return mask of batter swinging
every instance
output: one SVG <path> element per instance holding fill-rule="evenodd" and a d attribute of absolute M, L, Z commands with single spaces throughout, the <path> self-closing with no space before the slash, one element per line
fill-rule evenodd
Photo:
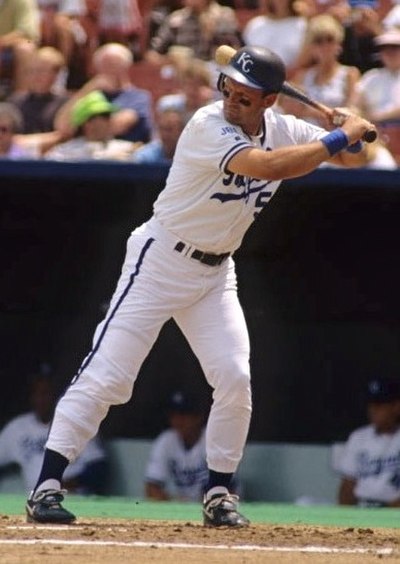
<path fill-rule="evenodd" d="M 245 46 L 238 51 L 227 66 L 222 67 L 219 86 L 224 99 L 198 110 L 182 133 L 165 187 L 155 203 L 153 216 L 148 222 L 134 230 L 128 241 L 124 266 L 106 317 L 95 332 L 92 349 L 57 407 L 47 445 L 43 466 L 36 486 L 26 503 L 27 519 L 38 522 L 69 523 L 76 517 L 63 506 L 64 492 L 59 488 L 63 472 L 96 433 L 110 406 L 128 401 L 138 372 L 165 322 L 172 317 L 183 332 L 200 362 L 206 378 L 213 389 L 213 402 L 206 430 L 206 443 L 209 478 L 203 505 L 204 524 L 210 526 L 244 527 L 250 522 L 238 510 L 238 499 L 229 492 L 230 483 L 240 461 L 247 436 L 251 412 L 251 399 L 248 334 L 242 309 L 238 301 L 234 262 L 231 255 L 240 246 L 243 236 L 258 214 L 271 198 L 284 178 L 300 176 L 313 170 L 327 159 L 345 166 L 357 166 L 365 163 L 364 148 L 356 154 L 345 151 L 348 146 L 357 142 L 371 125 L 359 116 L 350 115 L 341 127 L 329 133 L 292 116 L 281 115 L 272 109 L 285 78 L 285 68 L 279 57 L 267 49 Z"/>

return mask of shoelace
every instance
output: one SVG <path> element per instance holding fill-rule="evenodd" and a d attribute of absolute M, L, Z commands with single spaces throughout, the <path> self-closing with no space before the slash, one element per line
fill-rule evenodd
<path fill-rule="evenodd" d="M 64 497 L 68 490 L 54 490 L 48 489 L 50 490 L 45 490 L 37 492 L 33 497 L 33 502 L 44 502 L 50 505 L 54 505 L 59 504 L 63 501 Z"/>
<path fill-rule="evenodd" d="M 231 505 L 231 510 L 236 510 L 239 500 L 239 496 L 234 494 L 229 494 L 229 493 L 221 496 L 217 496 L 205 502 L 205 510 L 207 513 L 211 510 L 216 508 L 222 504 L 226 502 Z"/>

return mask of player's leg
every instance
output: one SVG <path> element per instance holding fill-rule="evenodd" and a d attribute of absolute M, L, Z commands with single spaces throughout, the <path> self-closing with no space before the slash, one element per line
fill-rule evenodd
<path fill-rule="evenodd" d="M 194 305 L 174 316 L 200 362 L 208 382 L 213 388 L 213 401 L 208 421 L 206 438 L 207 458 L 210 475 L 204 507 L 205 523 L 214 526 L 226 525 L 235 526 L 244 526 L 248 524 L 248 520 L 238 513 L 236 499 L 229 494 L 231 480 L 241 459 L 248 432 L 251 414 L 251 398 L 248 331 L 241 306 L 237 297 L 234 269 L 232 264 L 219 274 L 220 279 L 213 289 Z"/>
<path fill-rule="evenodd" d="M 60 490 L 63 473 L 68 464 L 78 456 L 88 442 L 96 433 L 110 406 L 127 402 L 130 397 L 134 382 L 141 365 L 152 346 L 162 326 L 171 316 L 171 302 L 168 296 L 163 294 L 161 282 L 154 273 L 154 262 L 160 261 L 160 253 L 152 252 L 153 239 L 135 236 L 128 244 L 127 255 L 122 274 L 113 297 L 106 317 L 96 330 L 91 351 L 84 361 L 77 375 L 57 405 L 47 443 L 42 469 L 35 489 L 27 503 L 28 518 L 36 521 L 66 523 L 75 518 L 61 506 L 62 496 Z M 154 291 L 153 283 L 158 290 Z"/>

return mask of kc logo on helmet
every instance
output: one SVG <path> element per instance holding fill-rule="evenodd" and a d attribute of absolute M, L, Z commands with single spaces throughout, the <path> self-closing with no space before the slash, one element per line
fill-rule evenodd
<path fill-rule="evenodd" d="M 249 53 L 243 52 L 241 54 L 237 60 L 237 62 L 240 66 L 243 72 L 247 73 L 251 72 L 251 68 L 254 64 L 254 62 Z"/>

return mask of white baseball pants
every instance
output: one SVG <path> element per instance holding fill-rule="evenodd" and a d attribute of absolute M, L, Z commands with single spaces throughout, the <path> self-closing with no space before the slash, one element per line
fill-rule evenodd
<path fill-rule="evenodd" d="M 153 345 L 164 323 L 172 317 L 179 326 L 200 362 L 206 378 L 213 389 L 213 400 L 206 432 L 207 461 L 210 469 L 226 473 L 235 472 L 240 461 L 247 436 L 251 413 L 251 400 L 248 333 L 242 309 L 238 300 L 234 263 L 231 257 L 218 266 L 209 266 L 173 250 L 179 239 L 166 231 L 154 218 L 133 232 L 128 241 L 125 262 L 106 317 L 98 326 L 94 334 L 93 347 L 71 384 L 58 404 L 46 446 L 73 461 L 97 432 L 111 405 L 122 404 L 130 399 L 136 377 L 143 362 Z"/>

